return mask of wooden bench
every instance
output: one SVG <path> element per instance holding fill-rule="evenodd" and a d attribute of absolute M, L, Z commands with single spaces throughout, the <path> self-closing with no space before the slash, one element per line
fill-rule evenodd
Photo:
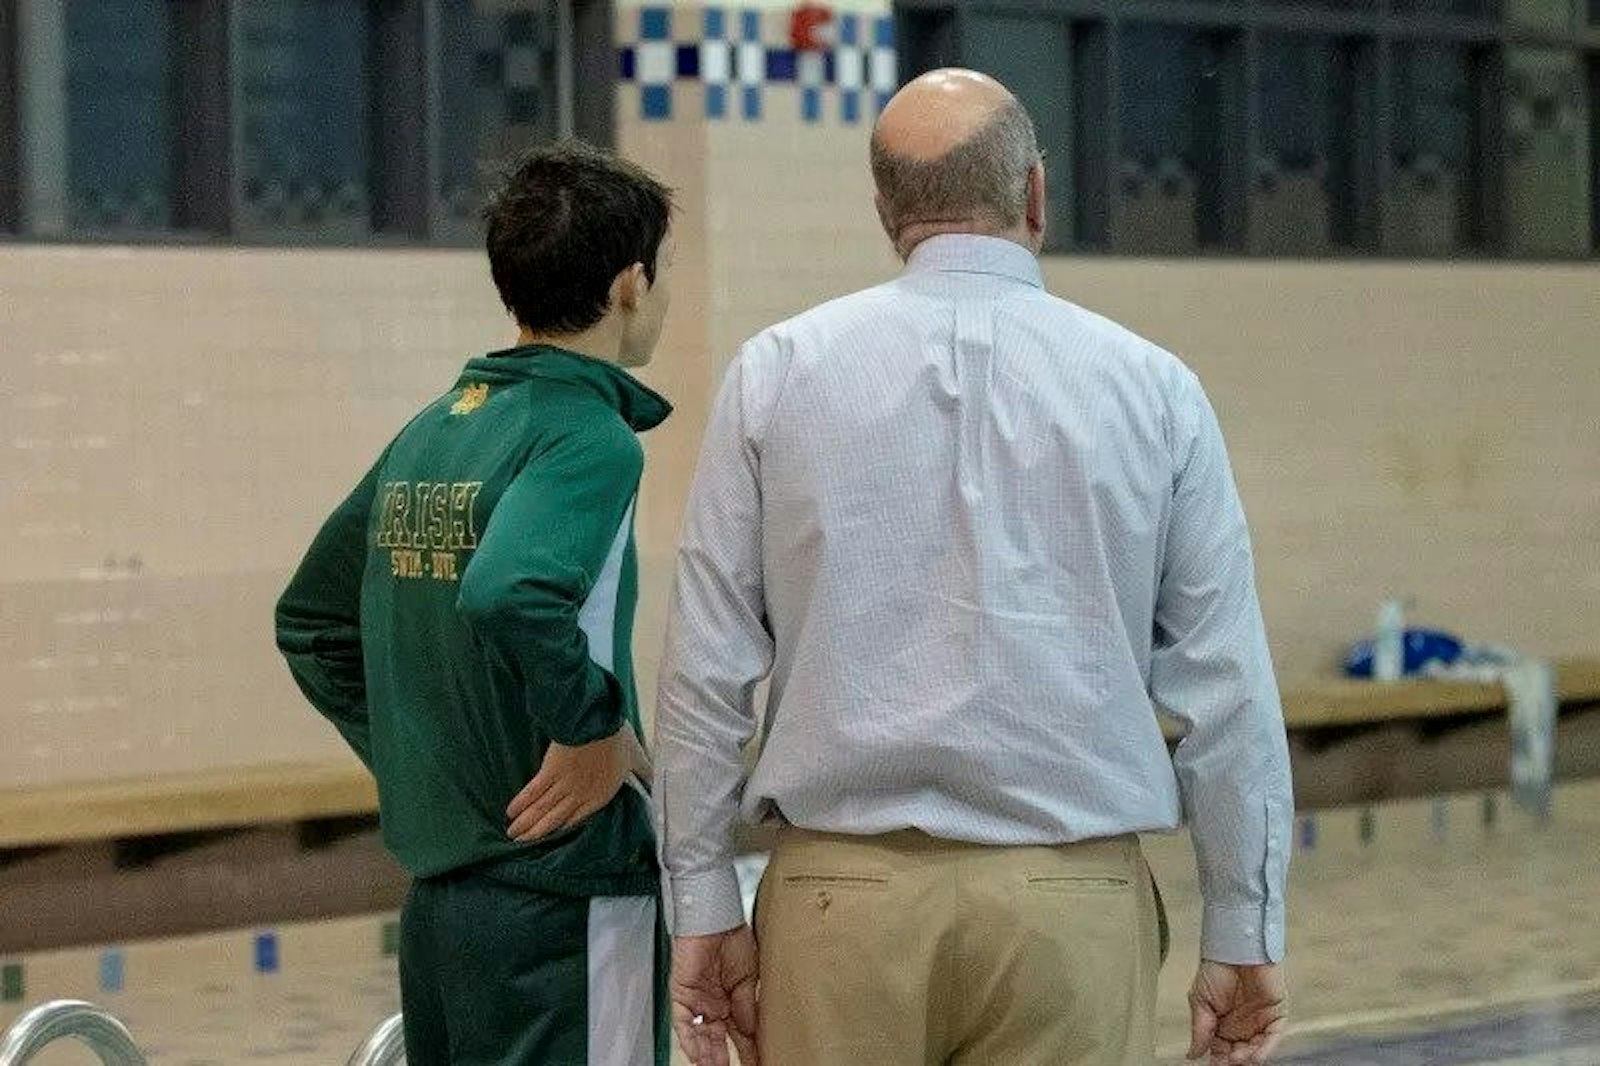
<path fill-rule="evenodd" d="M 378 804 L 373 780 L 354 760 L 315 764 L 283 764 L 0 791 L 0 850 L 201 831 L 228 827 L 282 824 L 375 814 Z"/>
<path fill-rule="evenodd" d="M 1423 680 L 1408 680 L 1384 684 L 1350 679 L 1331 679 L 1284 693 L 1285 718 L 1290 731 L 1411 720 L 1446 719 L 1486 713 L 1505 713 L 1508 704 L 1501 685 Z M 1600 702 L 1600 658 L 1575 657 L 1556 660 L 1558 702 L 1564 706 Z"/>
<path fill-rule="evenodd" d="M 376 791 L 366 771 L 351 760 L 320 764 L 273 765 L 136 779 L 0 790 L 0 850 L 244 827 L 368 816 L 376 812 Z M 1498 684 L 1468 684 L 1418 680 L 1387 684 L 1331 679 L 1284 692 L 1285 716 L 1290 732 L 1403 722 L 1434 721 L 1505 712 L 1506 701 Z M 1558 661 L 1559 698 L 1563 705 L 1600 704 L 1600 658 L 1571 658 Z"/>

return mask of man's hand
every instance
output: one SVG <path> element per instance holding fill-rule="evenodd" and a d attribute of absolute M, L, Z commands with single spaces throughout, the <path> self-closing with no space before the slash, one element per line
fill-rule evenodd
<path fill-rule="evenodd" d="M 517 794 L 508 808 L 509 837 L 522 843 L 532 842 L 583 821 L 604 808 L 616 795 L 633 766 L 637 740 L 630 726 L 625 724 L 616 735 L 573 748 L 551 742 L 535 778 Z"/>
<path fill-rule="evenodd" d="M 1238 966 L 1202 961 L 1189 997 L 1192 1020 L 1192 1038 L 1188 1058 L 1194 1060 L 1209 1057 L 1211 1066 L 1258 1066 L 1267 1062 L 1283 1037 L 1286 1021 L 1286 983 L 1281 969 L 1274 965 Z"/>
<path fill-rule="evenodd" d="M 727 932 L 708 936 L 675 938 L 670 989 L 674 1025 L 680 1044 L 694 1066 L 729 1066 L 728 1040 L 732 1040 L 742 1066 L 759 1066 L 757 1039 L 757 998 L 758 958 L 756 941 L 748 924 Z"/>

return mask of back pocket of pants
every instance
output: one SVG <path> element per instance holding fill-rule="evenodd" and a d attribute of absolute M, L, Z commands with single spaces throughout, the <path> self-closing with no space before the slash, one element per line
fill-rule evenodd
<path fill-rule="evenodd" d="M 1132 882 L 1124 878 L 1106 877 L 1028 876 L 1026 885 L 1033 890 L 1052 892 L 1077 893 L 1102 893 L 1126 891 L 1132 887 Z"/>
<path fill-rule="evenodd" d="M 783 875 L 782 881 L 785 885 L 803 888 L 819 889 L 830 888 L 859 889 L 879 889 L 887 887 L 889 881 L 887 877 L 868 875 L 798 873 Z"/>

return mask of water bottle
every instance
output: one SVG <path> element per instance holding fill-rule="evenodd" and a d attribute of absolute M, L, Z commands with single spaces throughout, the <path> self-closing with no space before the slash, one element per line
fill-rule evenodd
<path fill-rule="evenodd" d="M 1373 679 L 1380 682 L 1393 682 L 1399 680 L 1404 672 L 1405 632 L 1404 609 L 1400 600 L 1391 598 L 1383 602 L 1378 610 L 1373 649 Z"/>

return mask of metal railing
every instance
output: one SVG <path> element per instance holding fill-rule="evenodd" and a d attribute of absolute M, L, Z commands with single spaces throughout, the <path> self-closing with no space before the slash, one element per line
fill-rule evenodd
<path fill-rule="evenodd" d="M 63 1039 L 74 1039 L 87 1046 L 105 1066 L 147 1066 L 147 1061 L 122 1023 L 103 1009 L 83 1001 L 55 1001 L 37 1007 L 21 1017 L 0 1039 L 0 1066 L 24 1066 L 50 1044 Z M 376 1027 L 348 1061 L 348 1066 L 397 1066 L 405 1061 L 403 1016 L 395 1014 Z"/>
<path fill-rule="evenodd" d="M 61 1039 L 74 1039 L 88 1046 L 106 1066 L 146 1066 L 146 1061 L 123 1024 L 107 1012 L 87 1002 L 75 1001 L 55 1001 L 43 1005 L 25 1014 L 0 1038 L 0 1066 L 23 1066 L 47 1045 Z"/>
<path fill-rule="evenodd" d="M 379 1025 L 356 1051 L 348 1061 L 348 1066 L 393 1066 L 404 1061 L 405 1057 L 403 1018 L 401 1014 L 395 1014 Z"/>

